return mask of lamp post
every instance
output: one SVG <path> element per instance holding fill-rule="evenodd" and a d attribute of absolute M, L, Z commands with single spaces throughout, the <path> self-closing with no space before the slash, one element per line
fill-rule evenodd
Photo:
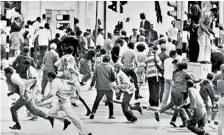
<path fill-rule="evenodd" d="M 95 31 L 95 43 L 96 45 L 96 40 L 98 32 L 98 1 L 96 1 L 96 18 Z"/>

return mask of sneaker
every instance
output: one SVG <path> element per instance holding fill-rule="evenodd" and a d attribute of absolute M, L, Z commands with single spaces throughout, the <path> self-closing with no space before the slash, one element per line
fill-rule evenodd
<path fill-rule="evenodd" d="M 160 121 L 160 113 L 159 112 L 155 112 L 154 115 L 155 115 L 155 119 L 158 121 Z"/>

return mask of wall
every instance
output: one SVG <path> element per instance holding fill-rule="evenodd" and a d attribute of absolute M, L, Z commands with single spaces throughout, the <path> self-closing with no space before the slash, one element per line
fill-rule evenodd
<path fill-rule="evenodd" d="M 45 14 L 47 8 L 48 9 L 73 9 L 75 10 L 74 15 L 77 16 L 78 14 L 78 2 L 76 1 L 22 1 L 21 8 L 22 6 L 22 13 L 24 16 L 25 20 L 35 20 L 37 16 L 38 17 L 42 17 L 42 14 Z"/>
<path fill-rule="evenodd" d="M 154 23 L 154 29 L 161 33 L 165 34 L 165 33 L 171 26 L 171 21 L 175 19 L 167 15 L 167 11 L 172 10 L 174 9 L 168 7 L 167 4 L 167 2 L 163 1 L 159 1 L 163 18 L 163 24 L 158 24 L 157 21 L 155 9 L 154 5 L 154 1 L 128 1 L 128 2 L 124 7 L 124 12 L 121 16 L 119 13 L 116 13 L 111 10 L 107 8 L 107 27 L 108 31 L 113 32 L 114 28 L 118 21 L 122 20 L 125 18 L 130 17 L 130 22 L 125 24 L 124 28 L 125 28 L 128 34 L 131 34 L 132 28 L 138 28 L 139 30 L 140 24 L 140 16 L 139 18 L 140 13 L 144 12 L 146 15 L 147 20 L 149 20 L 153 25 Z M 107 1 L 107 5 L 109 5 L 112 3 L 108 2 Z"/>
<path fill-rule="evenodd" d="M 122 20 L 125 18 L 130 17 L 130 21 L 131 22 L 123 24 L 126 26 L 124 26 L 126 30 L 129 34 L 131 34 L 132 28 L 139 28 L 140 23 L 140 19 L 139 15 L 142 11 L 143 12 L 145 13 L 147 18 L 150 22 L 154 24 L 154 29 L 159 31 L 157 32 L 161 33 L 165 33 L 171 26 L 171 22 L 173 18 L 167 15 L 167 11 L 172 9 L 167 6 L 167 2 L 160 1 L 161 10 L 163 18 L 163 24 L 157 24 L 156 19 L 156 14 L 155 10 L 154 3 L 153 1 L 129 1 L 127 2 L 129 3 L 124 6 L 124 14 L 116 13 L 107 8 L 107 23 L 106 21 L 107 28 L 107 32 L 113 32 L 114 28 L 118 21 Z M 74 15 L 79 19 L 80 23 L 78 24 L 81 29 L 84 30 L 86 29 L 85 23 L 86 15 L 86 2 L 84 1 L 78 2 L 80 1 L 26 1 L 22 1 L 22 12 L 24 15 L 25 20 L 34 20 L 37 18 L 36 17 L 40 16 L 45 13 L 45 8 L 52 9 L 73 9 L 75 10 Z M 101 19 L 101 23 L 102 21 L 101 27 L 104 27 L 104 3 L 103 1 L 99 1 L 98 8 L 98 18 Z M 110 4 L 109 0 L 106 5 Z"/>

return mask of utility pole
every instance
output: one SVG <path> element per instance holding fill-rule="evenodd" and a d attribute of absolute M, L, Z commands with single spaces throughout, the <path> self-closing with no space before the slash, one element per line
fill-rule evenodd
<path fill-rule="evenodd" d="M 106 13 L 107 9 L 107 1 L 104 1 L 104 32 L 105 30 L 104 38 L 106 39 L 107 35 L 106 32 L 107 34 L 106 29 L 106 24 L 107 12 Z"/>
<path fill-rule="evenodd" d="M 95 43 L 96 45 L 96 40 L 98 32 L 98 1 L 96 1 L 96 19 L 95 32 Z"/>

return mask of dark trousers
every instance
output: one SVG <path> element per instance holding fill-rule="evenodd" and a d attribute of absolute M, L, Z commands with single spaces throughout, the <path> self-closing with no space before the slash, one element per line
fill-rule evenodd
<path fill-rule="evenodd" d="M 91 73 L 88 73 L 84 74 L 83 79 L 82 77 L 82 82 L 87 82 L 91 77 Z"/>
<path fill-rule="evenodd" d="M 135 117 L 133 113 L 129 108 L 130 101 L 133 95 L 134 94 L 128 94 L 126 91 L 123 95 L 122 106 L 122 110 L 124 114 L 128 121 L 133 121 L 131 120 L 137 119 L 136 116 Z"/>
<path fill-rule="evenodd" d="M 189 58 L 190 62 L 197 62 L 198 57 L 199 53 L 199 46 L 197 32 L 197 28 L 193 31 L 195 32 L 190 33 L 189 48 Z"/>
<path fill-rule="evenodd" d="M 148 77 L 149 94 L 149 102 L 150 106 L 159 106 L 160 91 L 159 86 L 159 81 L 157 81 L 157 77 Z"/>
<path fill-rule="evenodd" d="M 25 105 L 28 110 L 34 115 L 39 116 L 46 119 L 48 117 L 47 114 L 46 114 L 42 111 L 34 106 L 31 99 L 31 101 L 25 99 L 19 98 L 10 109 L 11 110 L 12 118 L 15 123 L 19 123 L 18 119 L 17 112 L 21 107 Z"/>
<path fill-rule="evenodd" d="M 187 124 L 186 123 L 189 118 L 187 111 L 189 111 L 184 109 L 186 108 L 182 108 L 178 109 L 176 108 L 172 117 L 171 121 L 176 122 L 176 120 L 178 116 L 179 113 L 181 118 L 181 119 L 183 123 L 183 124 Z"/>
<path fill-rule="evenodd" d="M 205 126 L 206 116 L 206 110 L 204 107 L 200 109 L 195 109 L 193 115 L 189 121 L 188 128 L 190 130 L 194 133 L 200 135 L 204 135 L 205 133 L 204 129 L 202 128 Z M 198 124 L 198 127 L 195 126 Z"/>
<path fill-rule="evenodd" d="M 123 70 L 126 75 L 131 77 L 133 79 L 136 90 L 135 93 L 135 99 L 138 99 L 139 95 L 139 89 L 137 76 L 135 72 L 134 73 L 134 69 L 124 68 L 124 70 Z"/>
<path fill-rule="evenodd" d="M 92 112 L 94 114 L 95 114 L 100 102 L 101 101 L 103 96 L 106 95 L 108 105 L 109 109 L 109 116 L 113 116 L 113 101 L 112 103 L 113 95 L 113 91 L 111 90 L 97 90 L 97 93 L 96 98 L 93 105 Z"/>
<path fill-rule="evenodd" d="M 48 46 L 39 46 L 40 50 L 39 62 L 38 63 L 37 67 L 41 66 L 43 62 L 43 58 L 45 54 L 45 53 L 47 50 Z"/>
<path fill-rule="evenodd" d="M 164 77 L 162 77 L 158 80 L 160 81 L 159 85 L 160 83 L 160 103 L 161 103 L 163 98 L 164 88 L 165 81 Z"/>

